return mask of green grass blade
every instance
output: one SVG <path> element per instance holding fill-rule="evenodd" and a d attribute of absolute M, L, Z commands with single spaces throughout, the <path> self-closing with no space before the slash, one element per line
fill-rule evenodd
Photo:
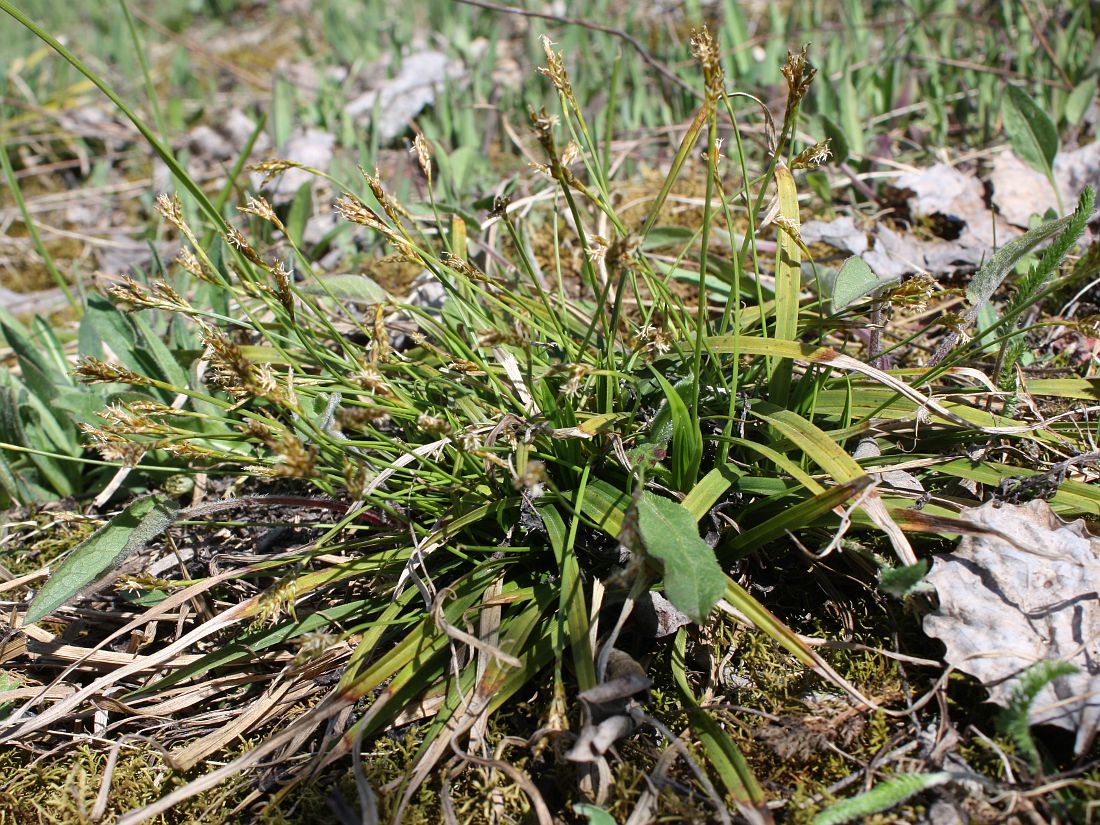
<path fill-rule="evenodd" d="M 551 503 L 540 501 L 536 506 L 555 554 L 561 577 L 558 615 L 557 620 L 566 622 L 565 634 L 569 642 L 580 691 L 596 686 L 595 663 L 589 637 L 589 616 L 583 586 L 583 581 L 573 545 L 576 533 L 575 527 L 567 534 L 565 525 L 559 512 Z M 574 505 L 575 511 L 582 510 L 585 487 L 579 490 Z M 574 515 L 574 523 L 580 518 Z"/>
<path fill-rule="evenodd" d="M 673 677 L 683 700 L 688 706 L 688 714 L 694 728 L 694 734 L 702 744 L 710 764 L 716 771 L 723 784 L 739 806 L 761 808 L 765 801 L 765 796 L 742 752 L 720 723 L 701 707 L 687 680 L 686 653 L 686 631 L 682 627 L 676 635 L 672 652 Z"/>
<path fill-rule="evenodd" d="M 193 196 L 211 221 L 224 231 L 228 226 L 201 188 L 178 162 L 172 152 L 124 102 L 110 86 L 81 60 L 8 0 L 0 0 L 0 10 L 8 14 L 32 32 L 88 79 L 130 120 L 157 155 L 166 165 L 180 184 Z"/>
<path fill-rule="evenodd" d="M 813 524 L 855 496 L 871 482 L 866 475 L 847 483 L 839 485 L 800 503 L 785 509 L 780 513 L 764 522 L 720 543 L 715 551 L 720 562 L 726 565 L 743 556 L 762 548 L 767 543 L 791 531 L 803 529 Z"/>
<path fill-rule="evenodd" d="M 775 180 L 778 188 L 780 218 L 782 222 L 779 226 L 776 257 L 776 303 L 775 336 L 781 340 L 797 340 L 801 286 L 801 242 L 799 236 L 799 208 L 796 188 L 793 175 L 785 164 L 779 163 L 775 169 Z M 769 399 L 781 406 L 786 404 L 791 382 L 793 363 L 787 359 L 772 359 L 769 363 Z"/>

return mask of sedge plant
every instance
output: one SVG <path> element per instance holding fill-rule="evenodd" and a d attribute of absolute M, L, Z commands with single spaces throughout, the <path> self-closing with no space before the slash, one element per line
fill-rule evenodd
<path fill-rule="evenodd" d="M 160 217 L 183 242 L 170 276 L 148 282 L 125 278 L 110 289 L 115 311 L 182 324 L 187 345 L 170 348 L 151 325 L 106 324 L 108 336 L 148 329 L 155 343 L 85 353 L 73 374 L 86 384 L 128 388 L 82 428 L 86 444 L 142 473 L 168 455 L 207 477 L 230 476 L 292 489 L 184 507 L 161 491 L 138 500 L 78 548 L 42 588 L 25 619 L 61 616 L 80 593 L 176 527 L 236 508 L 295 507 L 324 510 L 323 530 L 308 542 L 222 570 L 187 565 L 179 577 L 127 576 L 150 605 L 95 642 L 100 648 L 188 604 L 202 604 L 171 643 L 82 684 L 56 702 L 36 694 L 0 722 L 5 741 L 29 742 L 109 689 L 126 708 L 168 713 L 183 690 L 234 707 L 227 731 L 263 730 L 255 747 L 117 822 L 139 823 L 220 782 L 314 743 L 312 759 L 295 763 L 274 798 L 341 757 L 352 757 L 363 816 L 381 803 L 361 766 L 366 741 L 418 720 L 420 737 L 405 777 L 381 796 L 396 822 L 424 782 L 475 766 L 522 791 L 536 817 L 546 822 L 547 804 L 509 749 L 542 753 L 542 740 L 569 742 L 579 731 L 576 696 L 608 685 L 608 664 L 634 601 L 659 589 L 688 622 L 740 622 L 783 647 L 802 668 L 870 706 L 876 705 L 749 592 L 734 571 L 749 555 L 766 562 L 789 534 L 873 528 L 904 565 L 917 561 L 907 532 L 949 532 L 952 510 L 942 501 L 913 512 L 911 493 L 883 489 L 845 444 L 859 434 L 914 434 L 921 409 L 920 439 L 984 436 L 1029 438 L 1042 449 L 1072 438 L 1072 430 L 993 415 L 978 390 L 938 401 L 904 375 L 889 374 L 840 349 L 835 321 L 803 280 L 796 172 L 827 160 L 823 145 L 796 152 L 798 112 L 815 76 L 806 49 L 787 56 L 788 98 L 782 123 L 759 153 L 741 138 L 737 119 L 754 116 L 728 88 L 715 40 L 702 28 L 691 40 L 704 90 L 663 185 L 638 217 L 620 213 L 613 171 L 572 86 L 564 55 L 547 43 L 545 75 L 558 94 L 560 111 L 529 113 L 550 196 L 528 214 L 499 197 L 482 226 L 398 201 L 389 183 L 368 170 L 335 201 L 336 213 L 397 260 L 436 279 L 447 296 L 440 309 L 411 305 L 364 282 L 357 299 L 314 268 L 277 211 L 256 193 L 238 211 L 284 240 L 291 256 L 275 257 L 218 210 L 146 126 L 196 210 L 165 194 L 156 203 Z M 666 679 L 675 686 L 703 748 L 693 785 L 753 822 L 769 821 L 766 796 L 729 728 L 709 714 L 685 665 L 682 631 Z M 673 274 L 652 251 L 670 193 L 701 148 L 705 193 L 700 221 L 676 256 L 697 278 L 690 296 L 672 288 Z M 490 720 L 534 690 L 545 699 L 536 737 L 492 741 Z M 187 738 L 170 752 L 176 768 L 193 768 L 226 745 L 226 732 L 179 713 Z M 540 263 L 523 241 L 549 225 L 558 241 Z M 436 179 L 431 144 L 420 138 L 415 149 L 430 192 Z M 505 241 L 485 257 L 470 240 L 496 225 Z M 886 447 L 879 465 L 913 460 L 912 451 Z M 776 239 L 774 262 L 756 248 L 766 232 Z M 1055 497 L 1055 509 L 1071 513 L 1080 499 Z M 294 164 L 273 160 L 259 169 L 275 175 Z M 732 521 L 714 514 L 736 501 Z"/>

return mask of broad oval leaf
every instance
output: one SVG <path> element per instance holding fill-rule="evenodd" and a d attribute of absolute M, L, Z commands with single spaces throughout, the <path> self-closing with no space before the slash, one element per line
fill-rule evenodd
<path fill-rule="evenodd" d="M 1002 111 L 1004 130 L 1013 149 L 1019 157 L 1035 169 L 1049 177 L 1052 172 L 1053 163 L 1059 147 L 1059 139 L 1052 120 L 1021 88 L 1010 86 L 1005 90 L 1002 102 Z"/>
<path fill-rule="evenodd" d="M 870 294 L 879 287 L 882 283 L 864 260 L 858 256 L 852 256 L 847 259 L 841 267 L 834 280 L 831 298 L 833 312 L 838 312 L 858 300 Z"/>
<path fill-rule="evenodd" d="M 712 549 L 700 538 L 695 517 L 679 503 L 645 491 L 638 502 L 638 530 L 647 555 L 663 565 L 665 594 L 673 605 L 697 623 L 702 623 L 725 591 L 725 577 Z"/>
<path fill-rule="evenodd" d="M 1092 75 L 1079 83 L 1069 94 L 1065 106 L 1065 117 L 1068 122 L 1075 126 L 1082 122 L 1089 107 L 1097 93 L 1098 85 L 1098 79 L 1096 75 Z"/>
<path fill-rule="evenodd" d="M 575 812 L 584 816 L 587 818 L 588 825 L 617 825 L 616 820 L 605 810 L 595 805 L 584 803 L 575 803 L 573 807 Z"/>
<path fill-rule="evenodd" d="M 156 494 L 137 499 L 73 550 L 44 584 L 31 604 L 24 619 L 24 624 L 31 624 L 44 618 L 79 594 L 86 587 L 99 579 L 133 553 L 143 548 L 175 521 L 178 505 L 164 496 Z"/>
<path fill-rule="evenodd" d="M 322 295 L 330 292 L 336 299 L 349 303 L 364 304 L 371 305 L 391 302 L 391 298 L 385 289 L 368 276 L 359 274 L 340 274 L 321 277 L 324 287 L 314 284 L 309 284 L 303 287 L 303 291 L 311 294 Z"/>

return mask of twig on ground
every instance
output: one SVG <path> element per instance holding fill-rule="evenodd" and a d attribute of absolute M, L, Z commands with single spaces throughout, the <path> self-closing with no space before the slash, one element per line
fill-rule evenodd
<path fill-rule="evenodd" d="M 559 23 L 581 27 L 615 36 L 625 42 L 638 53 L 643 60 L 663 77 L 698 99 L 703 97 L 701 92 L 675 74 L 643 47 L 635 37 L 620 29 L 596 23 L 579 18 L 538 11 L 517 8 L 482 0 L 457 0 L 457 2 L 491 11 L 548 20 Z"/>

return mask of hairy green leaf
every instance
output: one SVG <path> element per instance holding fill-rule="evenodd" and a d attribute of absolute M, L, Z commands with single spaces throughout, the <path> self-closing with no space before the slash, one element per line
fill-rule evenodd
<path fill-rule="evenodd" d="M 921 559 L 916 564 L 897 567 L 884 567 L 879 570 L 878 581 L 880 588 L 889 594 L 898 598 L 904 598 L 917 593 L 927 592 L 933 589 L 929 583 L 923 580 L 928 571 L 929 565 L 927 560 Z"/>
<path fill-rule="evenodd" d="M 1043 242 L 1059 234 L 1074 221 L 1074 213 L 1042 224 L 1001 247 L 974 276 L 967 289 L 967 299 L 972 305 L 967 314 L 968 319 L 972 320 L 985 302 L 989 300 L 1008 274 L 1012 271 L 1020 260 Z"/>
<path fill-rule="evenodd" d="M 136 500 L 73 550 L 46 582 L 28 609 L 23 623 L 31 624 L 44 618 L 79 594 L 83 589 L 97 580 L 132 554 L 143 548 L 174 522 L 179 505 L 162 495 L 151 495 Z"/>
<path fill-rule="evenodd" d="M 833 312 L 837 312 L 847 307 L 856 301 L 870 294 L 879 287 L 882 283 L 864 260 L 858 256 L 852 256 L 847 259 L 841 267 L 833 283 L 831 299 Z"/>
<path fill-rule="evenodd" d="M 1049 177 L 1052 172 L 1053 163 L 1059 147 L 1058 134 L 1051 119 L 1020 87 L 1008 86 L 1002 100 L 1002 113 L 1005 132 L 1015 153 L 1033 168 Z"/>
<path fill-rule="evenodd" d="M 1041 661 L 1030 667 L 1020 676 L 1007 706 L 998 717 L 998 728 L 1012 739 L 1020 753 L 1026 757 L 1033 771 L 1037 773 L 1041 766 L 1040 755 L 1030 731 L 1029 717 L 1032 705 L 1040 692 L 1050 683 L 1063 676 L 1071 675 L 1079 672 L 1079 668 L 1070 662 L 1060 661 Z"/>
<path fill-rule="evenodd" d="M 724 576 L 712 549 L 700 538 L 696 521 L 690 512 L 677 502 L 645 491 L 638 502 L 638 529 L 647 554 L 663 566 L 665 591 L 669 600 L 695 622 L 702 623 L 725 591 Z"/>

